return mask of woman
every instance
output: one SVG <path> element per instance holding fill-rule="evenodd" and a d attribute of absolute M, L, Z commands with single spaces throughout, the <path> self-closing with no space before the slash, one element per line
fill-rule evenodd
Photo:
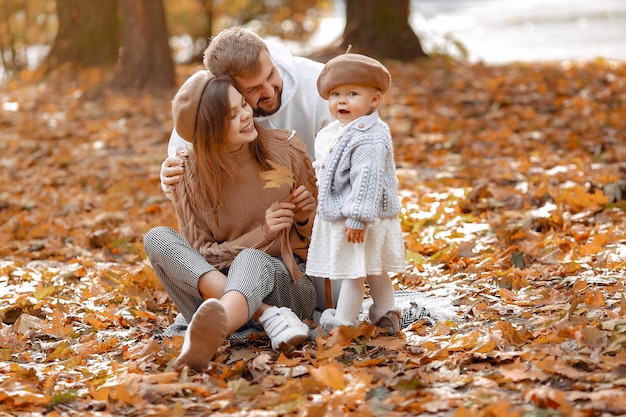
<path fill-rule="evenodd" d="M 273 350 L 284 344 L 297 346 L 307 338 L 309 329 L 300 319 L 313 317 L 316 295 L 311 279 L 303 275 L 316 204 L 315 176 L 305 145 L 294 133 L 282 130 L 264 130 L 255 125 L 251 108 L 228 78 L 214 77 L 207 71 L 199 71 L 185 82 L 173 99 L 172 110 L 176 131 L 194 146 L 180 155 L 185 165 L 183 179 L 170 190 L 178 220 L 180 234 L 168 227 L 157 227 L 149 231 L 144 238 L 146 252 L 163 286 L 189 324 L 180 354 L 173 365 L 177 368 L 187 365 L 199 371 L 205 369 L 226 337 L 252 319 L 258 320 L 270 338 Z M 274 174 L 274 181 L 266 182 L 267 174 Z"/>

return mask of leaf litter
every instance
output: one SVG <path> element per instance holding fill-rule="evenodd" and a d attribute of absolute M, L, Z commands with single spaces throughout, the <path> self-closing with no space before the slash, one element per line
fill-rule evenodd
<path fill-rule="evenodd" d="M 59 71 L 42 80 L 26 71 L 2 89 L 0 227 L 0 414 L 14 416 L 102 416 L 106 415 L 153 416 L 213 415 L 218 416 L 402 416 L 614 416 L 626 414 L 626 296 L 624 292 L 626 248 L 626 119 L 626 65 L 609 61 L 516 64 L 491 66 L 434 59 L 423 63 L 388 63 L 394 81 L 381 112 L 393 133 L 403 209 L 401 216 L 407 250 L 407 272 L 394 277 L 395 287 L 453 298 L 456 319 L 433 324 L 420 319 L 395 338 L 385 337 L 365 322 L 356 329 L 341 328 L 294 351 L 273 352 L 264 336 L 224 343 L 206 373 L 168 368 L 182 344 L 182 337 L 160 337 L 177 313 L 145 258 L 141 236 L 155 225 L 177 226 L 172 207 L 159 188 L 159 171 L 171 128 L 170 99 L 174 92 L 120 95 L 89 82 L 94 71 Z M 280 186 L 288 176 L 275 171 L 270 186 Z M 181 81 L 196 68 L 178 67 Z"/>

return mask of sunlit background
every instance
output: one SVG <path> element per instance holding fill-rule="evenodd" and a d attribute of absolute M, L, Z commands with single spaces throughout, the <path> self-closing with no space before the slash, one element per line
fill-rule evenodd
<path fill-rule="evenodd" d="M 521 1 L 503 0 L 412 0 L 411 24 L 422 41 L 423 48 L 428 52 L 438 51 L 460 56 L 466 53 L 470 62 L 503 63 L 519 60 L 525 61 L 590 59 L 601 56 L 610 59 L 626 60 L 626 0 L 525 0 Z M 315 44 L 325 44 L 341 34 L 345 20 L 343 1 L 337 0 L 334 15 L 324 20 Z"/>
<path fill-rule="evenodd" d="M 601 57 L 613 60 L 626 60 L 626 0 L 411 0 L 410 23 L 420 39 L 423 49 L 431 55 L 439 53 L 450 55 L 473 63 L 502 64 L 514 61 L 585 60 Z M 0 41 L 0 82 L 6 79 L 6 75 L 26 68 L 35 70 L 46 57 L 52 44 L 57 25 L 53 0 L 39 0 L 27 3 L 21 1 L 20 11 L 6 16 L 0 15 L 0 31 L 4 34 Z M 206 5 L 196 1 L 165 0 L 170 36 L 170 48 L 176 63 L 188 63 L 201 54 L 206 46 Z M 309 10 L 309 19 L 315 19 L 315 24 L 309 21 L 312 28 L 319 22 L 320 27 L 311 40 L 304 40 L 306 36 L 292 36 L 293 40 L 280 39 L 294 54 L 307 55 L 337 39 L 342 34 L 345 24 L 345 0 L 328 0 L 324 2 L 309 2 L 318 6 Z M 238 16 L 231 16 L 233 5 L 227 2 L 217 2 L 220 6 L 213 31 L 219 30 L 220 26 L 238 24 Z M 262 23 L 251 19 L 251 28 L 256 31 Z M 1 5 L 11 4 L 12 0 L 0 0 Z"/>

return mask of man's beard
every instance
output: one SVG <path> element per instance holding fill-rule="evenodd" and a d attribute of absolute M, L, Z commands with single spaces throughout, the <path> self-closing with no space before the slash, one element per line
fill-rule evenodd
<path fill-rule="evenodd" d="M 262 117 L 269 116 L 275 113 L 279 110 L 282 103 L 281 98 L 281 92 L 277 91 L 276 92 L 277 101 L 277 105 L 274 109 L 270 110 L 265 110 L 259 107 L 255 109 L 253 109 L 253 113 L 255 117 Z"/>

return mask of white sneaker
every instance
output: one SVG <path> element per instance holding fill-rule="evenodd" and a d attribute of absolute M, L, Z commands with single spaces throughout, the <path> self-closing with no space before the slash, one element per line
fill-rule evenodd
<path fill-rule="evenodd" d="M 272 349 L 278 350 L 280 345 L 284 343 L 295 347 L 300 345 L 308 337 L 309 327 L 300 320 L 292 310 L 286 307 L 277 307 L 273 306 L 265 310 L 265 311 L 259 318 L 259 322 L 261 323 L 271 342 Z"/>
<path fill-rule="evenodd" d="M 184 341 L 179 355 L 173 363 L 173 369 L 179 369 L 186 365 L 199 372 L 204 371 L 208 366 L 212 358 L 222 344 L 227 334 L 227 317 L 224 308 L 219 300 L 211 298 L 204 301 L 194 314 L 190 322 L 184 337 Z"/>

